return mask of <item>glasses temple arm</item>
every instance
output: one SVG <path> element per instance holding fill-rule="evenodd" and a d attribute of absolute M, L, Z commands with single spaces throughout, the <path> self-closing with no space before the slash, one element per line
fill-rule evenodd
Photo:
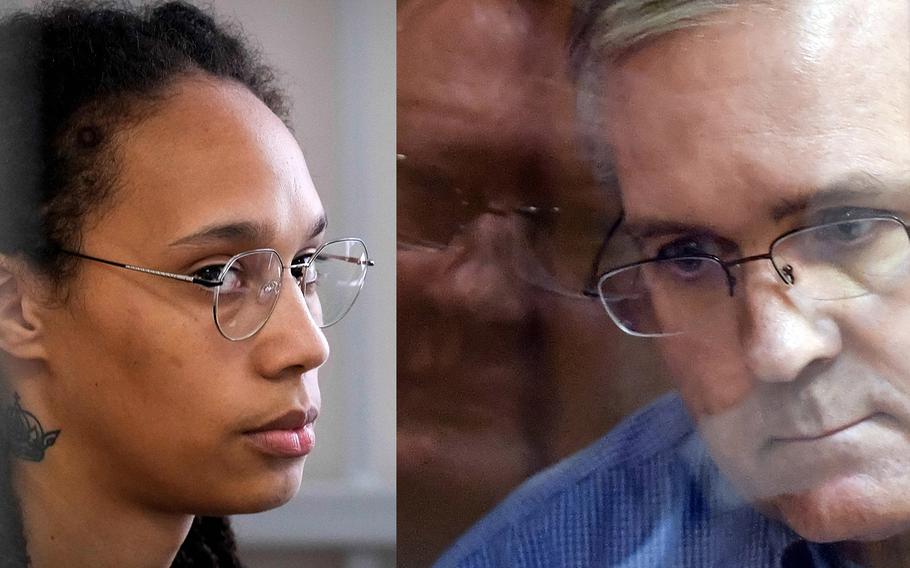
<path fill-rule="evenodd" d="M 210 280 L 188 275 L 179 274 L 166 272 L 109 260 L 96 257 L 82 253 L 61 249 L 61 252 L 72 256 L 121 268 L 134 271 L 196 284 L 209 288 L 213 288 L 222 285 L 224 282 Z"/>
<path fill-rule="evenodd" d="M 335 260 L 339 260 L 353 264 L 371 266 L 375 266 L 375 261 L 368 259 L 363 259 L 355 257 L 336 255 L 318 255 L 322 258 Z M 295 268 L 303 267 L 307 265 L 309 261 L 305 263 L 292 264 L 288 267 Z"/>

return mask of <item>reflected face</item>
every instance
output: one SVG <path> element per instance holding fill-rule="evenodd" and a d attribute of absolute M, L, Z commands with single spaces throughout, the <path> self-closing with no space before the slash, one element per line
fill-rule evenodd
<path fill-rule="evenodd" d="M 308 312 L 303 296 L 286 270 L 281 294 L 270 320 L 255 336 L 235 343 L 222 338 L 213 321 L 211 291 L 197 286 L 81 260 L 64 304 L 43 308 L 47 361 L 54 382 L 48 413 L 64 432 L 54 450 L 76 476 L 84 476 L 116 497 L 169 513 L 223 514 L 258 511 L 282 504 L 297 492 L 306 453 L 311 445 L 312 425 L 303 429 L 299 448 L 288 448 L 288 430 L 301 427 L 321 406 L 316 371 L 329 355 L 326 340 Z M 91 255 L 182 274 L 193 274 L 247 249 L 275 248 L 286 263 L 321 244 L 323 210 L 298 145 L 283 123 L 244 87 L 214 79 L 193 77 L 180 80 L 149 117 L 129 131 L 119 146 L 119 184 L 110 201 L 86 222 L 81 250 Z"/>
<path fill-rule="evenodd" d="M 542 340 L 533 287 L 517 276 L 516 266 L 527 256 L 527 226 L 523 219 L 506 211 L 540 202 L 545 164 L 536 156 L 544 125 L 528 120 L 522 109 L 529 99 L 529 86 L 520 74 L 521 52 L 528 47 L 531 23 L 526 13 L 506 11 L 498 2 L 414 3 L 399 15 L 398 130 L 398 184 L 399 474 L 453 486 L 489 505 L 545 462 L 533 436 L 535 391 L 524 388 L 535 380 Z"/>
<path fill-rule="evenodd" d="M 702 252 L 728 259 L 765 253 L 776 236 L 804 225 L 874 214 L 891 214 L 910 220 L 910 18 L 906 1 L 812 1 L 730 12 L 693 32 L 677 32 L 645 47 L 615 66 L 604 105 L 611 143 L 615 152 L 630 231 L 639 237 L 642 256 Z M 802 536 L 818 541 L 882 538 L 910 528 L 910 367 L 905 354 L 910 341 L 910 289 L 904 286 L 839 300 L 817 300 L 800 293 L 802 280 L 788 288 L 766 259 L 736 268 L 737 291 L 698 315 L 698 332 L 660 339 L 665 356 L 717 462 L 748 499 L 765 502 Z M 871 236 L 853 233 L 837 236 L 856 242 Z"/>
<path fill-rule="evenodd" d="M 579 296 L 605 230 L 616 218 L 619 205 L 597 186 L 573 147 L 573 88 L 565 73 L 565 34 L 568 27 L 569 2 L 531 8 L 500 0 L 412 1 L 398 11 L 398 474 L 404 502 L 410 497 L 425 512 L 427 499 L 443 498 L 449 508 L 443 522 L 457 525 L 447 537 L 452 538 L 533 471 L 598 437 L 622 415 L 662 388 L 661 376 L 625 343 L 596 302 Z M 618 385 L 626 372 L 641 378 L 634 390 Z"/>

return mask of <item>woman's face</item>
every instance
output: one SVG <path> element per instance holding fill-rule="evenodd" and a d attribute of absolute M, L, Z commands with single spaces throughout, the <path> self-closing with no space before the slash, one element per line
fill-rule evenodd
<path fill-rule="evenodd" d="M 312 415 L 321 406 L 316 371 L 329 355 L 326 339 L 309 314 L 301 292 L 285 271 L 281 295 L 271 318 L 258 334 L 244 341 L 231 342 L 220 336 L 212 317 L 212 292 L 195 285 L 82 260 L 63 303 L 41 308 L 48 371 L 46 424 L 63 430 L 54 451 L 75 475 L 84 475 L 106 491 L 167 512 L 222 514 L 263 510 L 287 502 L 298 490 L 305 458 L 267 450 L 249 434 L 292 412 Z M 118 184 L 110 200 L 86 221 L 81 251 L 94 256 L 187 275 L 246 250 L 267 247 L 277 249 L 284 263 L 322 243 L 324 213 L 300 148 L 281 120 L 243 86 L 214 79 L 195 77 L 183 79 L 151 115 L 119 138 Z"/>

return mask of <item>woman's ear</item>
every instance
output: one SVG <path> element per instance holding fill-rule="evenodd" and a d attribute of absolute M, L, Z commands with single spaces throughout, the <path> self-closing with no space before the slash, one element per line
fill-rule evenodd
<path fill-rule="evenodd" d="M 21 359 L 44 359 L 46 353 L 43 342 L 44 337 L 41 314 L 43 283 L 21 259 L 0 254 L 0 350 L 5 351 L 8 356 Z"/>

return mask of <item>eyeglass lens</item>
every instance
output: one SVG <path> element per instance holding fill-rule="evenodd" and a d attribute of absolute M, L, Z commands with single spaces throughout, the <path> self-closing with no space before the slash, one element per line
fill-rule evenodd
<path fill-rule="evenodd" d="M 248 338 L 260 330 L 268 320 L 277 303 L 281 286 L 283 270 L 280 257 L 273 250 L 258 250 L 239 255 L 223 267 L 221 278 L 223 284 L 216 289 L 214 310 L 216 326 L 227 339 L 238 340 Z M 322 247 L 308 263 L 305 272 L 299 275 L 298 281 L 311 315 L 319 326 L 325 328 L 339 321 L 352 306 L 363 284 L 367 265 L 367 252 L 362 242 L 356 239 L 331 242 Z"/>
<path fill-rule="evenodd" d="M 910 239 L 903 224 L 894 218 L 873 218 L 841 221 L 807 228 L 785 236 L 774 243 L 771 253 L 775 268 L 782 274 L 792 275 L 794 292 L 816 300 L 833 300 L 853 298 L 871 294 L 886 295 L 892 293 L 905 283 L 910 270 Z M 632 334 L 650 336 L 680 334 L 696 328 L 707 329 L 714 317 L 729 316 L 729 287 L 726 270 L 718 261 L 702 257 L 680 257 L 650 261 L 608 273 L 600 280 L 599 291 L 604 307 L 619 327 Z"/>
<path fill-rule="evenodd" d="M 344 317 L 353 305 L 363 285 L 368 259 L 366 249 L 361 241 L 352 239 L 333 242 L 322 248 L 309 265 L 307 273 L 301 278 L 300 283 L 312 315 L 323 329 L 332 325 Z"/>

